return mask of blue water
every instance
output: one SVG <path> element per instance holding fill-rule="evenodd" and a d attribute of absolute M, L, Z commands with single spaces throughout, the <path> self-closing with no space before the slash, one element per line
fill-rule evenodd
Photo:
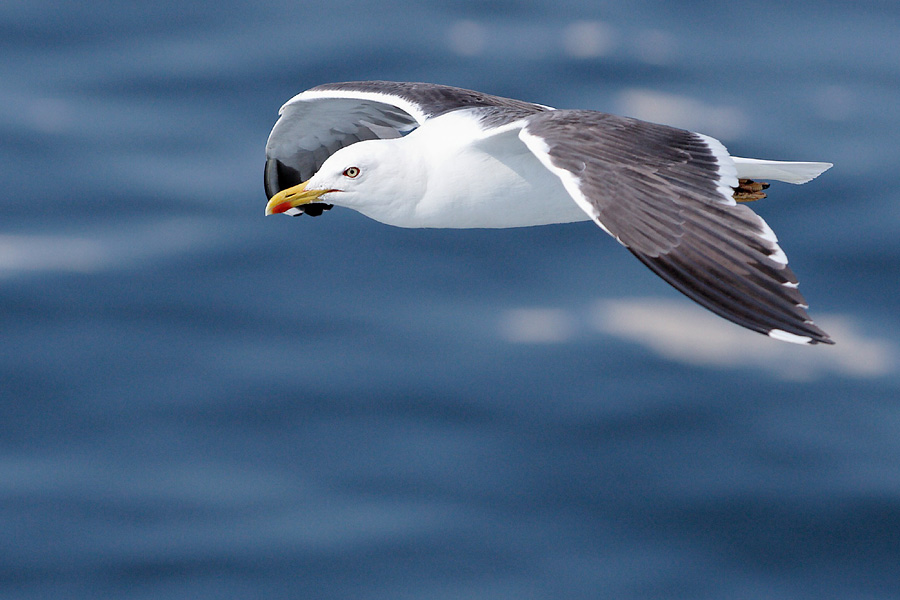
<path fill-rule="evenodd" d="M 356 599 L 645 598 L 875 599 L 900 597 L 900 195 L 895 181 L 900 154 L 900 4 L 889 2 L 670 3 L 654 0 L 621 2 L 222 2 L 208 4 L 5 0 L 0 12 L 0 598 L 352 598 Z M 446 83 L 562 107 L 591 108 L 662 121 L 718 136 L 736 155 L 835 162 L 835 168 L 806 186 L 774 185 L 756 207 L 779 235 L 818 323 L 838 340 L 835 348 L 788 346 L 745 331 L 696 309 L 590 223 L 503 231 L 400 230 L 338 208 L 319 218 L 263 217 L 263 146 L 281 103 L 306 88 L 323 82 L 374 78 Z"/>

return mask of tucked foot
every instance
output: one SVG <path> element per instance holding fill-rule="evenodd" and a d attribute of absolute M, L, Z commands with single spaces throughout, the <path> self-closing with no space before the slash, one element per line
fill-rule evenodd
<path fill-rule="evenodd" d="M 764 190 L 768 188 L 769 184 L 765 182 L 758 182 L 748 179 L 740 179 L 738 187 L 734 188 L 734 198 L 736 202 L 747 202 L 759 200 L 766 197 Z"/>

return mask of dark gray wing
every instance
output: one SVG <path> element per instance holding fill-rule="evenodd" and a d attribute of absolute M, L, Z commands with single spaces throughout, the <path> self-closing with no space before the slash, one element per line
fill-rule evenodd
<path fill-rule="evenodd" d="M 480 107 L 503 110 L 485 111 L 485 121 L 500 115 L 505 122 L 547 109 L 542 106 L 453 87 L 424 83 L 366 81 L 361 82 L 334 83 L 317 86 L 296 96 L 283 106 L 279 118 L 269 137 L 266 149 L 265 187 L 269 198 L 278 192 L 308 179 L 315 174 L 328 157 L 339 149 L 362 140 L 395 138 L 407 134 L 430 118 L 455 110 Z"/>
<path fill-rule="evenodd" d="M 561 178 L 569 194 L 594 220 L 630 250 L 644 264 L 684 294 L 710 310 L 742 326 L 787 341 L 814 343 L 833 343 L 826 333 L 813 324 L 805 309 L 807 304 L 797 289 L 797 281 L 769 226 L 746 206 L 734 203 L 732 188 L 738 185 L 733 164 L 723 146 L 711 138 L 679 129 L 591 111 L 554 111 L 532 117 L 519 136 L 546 167 Z"/>

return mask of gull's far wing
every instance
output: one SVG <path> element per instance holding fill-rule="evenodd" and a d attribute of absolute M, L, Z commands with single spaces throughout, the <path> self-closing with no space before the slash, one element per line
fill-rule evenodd
<path fill-rule="evenodd" d="M 267 142 L 266 151 L 265 187 L 269 198 L 279 191 L 298 184 L 314 175 L 329 156 L 340 149 L 362 140 L 395 138 L 405 135 L 431 118 L 453 110 L 478 107 L 497 107 L 530 113 L 546 109 L 537 105 L 454 87 L 425 83 L 363 81 L 320 85 L 299 94 L 285 104 Z"/>

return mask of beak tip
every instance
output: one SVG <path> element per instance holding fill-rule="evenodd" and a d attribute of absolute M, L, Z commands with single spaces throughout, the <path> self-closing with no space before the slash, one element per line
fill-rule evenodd
<path fill-rule="evenodd" d="M 265 215 L 279 214 L 287 212 L 299 206 L 317 202 L 321 195 L 337 190 L 324 190 L 320 189 L 306 190 L 309 180 L 293 187 L 282 190 L 272 196 L 266 206 Z"/>
<path fill-rule="evenodd" d="M 274 202 L 270 201 L 265 208 L 265 216 L 270 216 L 276 214 L 283 213 L 291 208 L 290 202 Z"/>

